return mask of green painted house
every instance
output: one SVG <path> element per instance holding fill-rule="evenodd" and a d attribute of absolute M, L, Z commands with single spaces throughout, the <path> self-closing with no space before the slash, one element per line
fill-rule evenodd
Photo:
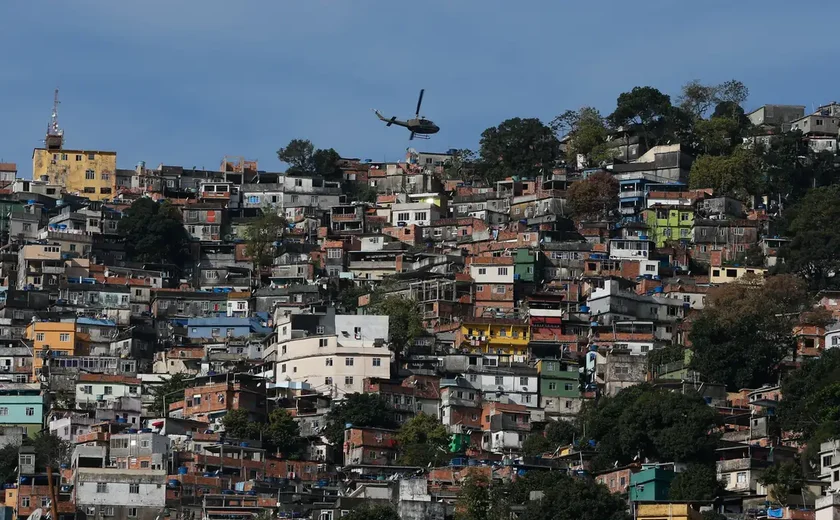
<path fill-rule="evenodd" d="M 545 258 L 540 251 L 533 251 L 526 248 L 516 250 L 514 257 L 514 280 L 527 283 L 542 282 L 545 262 Z"/>
<path fill-rule="evenodd" d="M 694 223 L 694 210 L 691 206 L 679 205 L 664 205 L 656 204 L 642 212 L 642 220 L 647 225 L 649 239 L 653 241 L 658 248 L 664 246 L 667 240 L 683 240 L 690 241 L 692 237 L 692 231 Z"/>
<path fill-rule="evenodd" d="M 676 475 L 674 471 L 662 469 L 658 467 L 643 467 L 642 470 L 631 475 L 630 482 L 630 500 L 634 502 L 648 502 L 667 501 L 669 498 L 670 486 Z"/>
<path fill-rule="evenodd" d="M 581 402 L 581 394 L 579 388 L 579 373 L 577 364 L 555 359 L 541 359 L 536 362 L 539 376 L 540 400 L 540 405 L 548 414 L 567 415 L 573 415 L 579 410 Z"/>

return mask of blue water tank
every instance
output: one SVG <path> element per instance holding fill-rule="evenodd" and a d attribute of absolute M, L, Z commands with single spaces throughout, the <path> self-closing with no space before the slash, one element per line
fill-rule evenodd
<path fill-rule="evenodd" d="M 189 468 L 181 466 L 183 467 L 178 467 L 177 472 L 180 475 L 184 475 L 188 474 L 188 469 Z"/>
<path fill-rule="evenodd" d="M 585 313 L 589 313 L 590 311 L 589 307 L 584 305 L 580 307 L 580 312 Z"/>
<path fill-rule="evenodd" d="M 175 479 L 170 479 L 167 484 L 169 488 L 179 487 L 181 483 L 180 482 L 179 480 Z"/>

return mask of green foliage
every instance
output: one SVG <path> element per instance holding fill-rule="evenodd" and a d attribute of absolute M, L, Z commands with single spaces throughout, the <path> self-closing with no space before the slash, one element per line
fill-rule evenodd
<path fill-rule="evenodd" d="M 722 494 L 725 491 L 722 485 L 717 479 L 717 475 L 715 465 L 703 464 L 691 464 L 687 470 L 677 474 L 670 487 L 669 498 L 676 501 L 711 501 Z"/>
<path fill-rule="evenodd" d="M 17 476 L 19 445 L 13 444 L 8 444 L 0 448 L 0 484 L 14 482 Z"/>
<path fill-rule="evenodd" d="M 72 454 L 74 448 L 73 444 L 60 438 L 51 432 L 49 433 L 39 432 L 33 439 L 24 441 L 25 444 L 30 444 L 36 449 L 35 461 L 36 467 L 40 470 L 45 470 L 48 466 L 57 469 L 63 464 L 69 464 Z"/>
<path fill-rule="evenodd" d="M 496 127 L 488 128 L 482 133 L 480 142 L 481 172 L 487 182 L 494 182 L 511 176 L 536 177 L 542 172 L 549 175 L 560 155 L 559 142 L 551 129 L 538 119 L 533 118 L 529 119 L 513 118 L 505 121 Z"/>
<path fill-rule="evenodd" d="M 782 248 L 781 255 L 784 260 L 784 269 L 801 276 L 807 280 L 809 287 L 813 290 L 835 287 L 839 284 L 837 273 L 840 269 L 840 228 L 837 224 L 840 220 L 840 185 L 811 189 L 800 202 L 792 209 L 789 222 L 788 231 L 791 241 Z"/>
<path fill-rule="evenodd" d="M 622 93 L 618 96 L 616 110 L 608 117 L 614 128 L 635 126 L 640 130 L 644 143 L 648 148 L 657 144 L 664 138 L 669 124 L 668 118 L 674 113 L 669 96 L 652 87 L 635 87 L 629 92 Z"/>
<path fill-rule="evenodd" d="M 170 263 L 181 266 L 189 254 L 189 235 L 183 225 L 182 215 L 178 209 L 168 201 L 158 203 L 148 197 L 142 197 L 134 202 L 124 213 L 123 218 L 118 221 L 118 233 L 124 240 L 127 255 L 132 261 Z"/>
<path fill-rule="evenodd" d="M 647 357 L 647 365 L 649 371 L 655 370 L 658 366 L 685 360 L 686 351 L 685 346 L 673 344 L 660 348 L 658 348 L 648 352 Z"/>
<path fill-rule="evenodd" d="M 614 495 L 603 485 L 590 480 L 570 477 L 560 472 L 531 472 L 504 487 L 504 507 L 496 507 L 503 510 L 515 505 L 525 505 L 525 512 L 519 517 L 534 520 L 629 520 L 630 516 L 627 512 L 627 502 L 618 495 Z M 543 495 L 540 500 L 529 500 L 531 491 L 542 491 Z"/>
<path fill-rule="evenodd" d="M 576 182 L 569 188 L 567 198 L 570 213 L 578 220 L 591 220 L 598 221 L 608 219 L 618 207 L 619 182 L 610 174 L 605 172 L 597 172 L 586 179 Z"/>
<path fill-rule="evenodd" d="M 162 417 L 166 417 L 169 405 L 184 398 L 184 390 L 189 386 L 190 376 L 182 373 L 177 373 L 166 379 L 162 379 L 161 383 L 153 387 L 152 392 L 154 396 L 154 409 L 158 411 Z"/>
<path fill-rule="evenodd" d="M 623 390 L 615 396 L 601 398 L 596 405 L 588 407 L 584 413 L 585 432 L 589 438 L 596 441 L 598 450 L 594 463 L 597 468 L 612 467 L 616 461 L 620 465 L 628 464 L 638 457 L 642 460 L 660 461 L 693 462 L 705 460 L 712 456 L 718 439 L 709 432 L 718 423 L 715 411 L 698 395 L 676 393 L 641 383 Z"/>
<path fill-rule="evenodd" d="M 770 488 L 768 495 L 772 501 L 786 507 L 788 505 L 788 495 L 800 493 L 805 477 L 800 464 L 795 462 L 786 462 L 771 466 L 765 470 L 758 479 L 758 482 Z"/>
<path fill-rule="evenodd" d="M 400 520 L 400 517 L 398 513 L 393 507 L 386 505 L 376 505 L 366 505 L 362 507 L 351 510 L 349 514 L 342 517 L 345 520 Z"/>
<path fill-rule="evenodd" d="M 391 295 L 383 298 L 374 298 L 370 306 L 369 314 L 389 316 L 389 338 L 392 350 L 398 353 L 404 352 L 406 348 L 412 345 L 417 337 L 422 335 L 425 331 L 422 325 L 421 317 L 418 311 L 418 303 L 414 300 L 395 295 Z"/>
<path fill-rule="evenodd" d="M 606 144 L 608 133 L 606 121 L 597 109 L 590 107 L 584 107 L 576 111 L 567 111 L 559 116 L 550 125 L 556 131 L 565 133 L 569 138 L 566 147 L 566 154 L 567 162 L 574 164 L 578 154 L 583 155 L 587 160 L 587 164 L 596 165 L 611 158 L 612 156 Z"/>
<path fill-rule="evenodd" d="M 692 80 L 682 87 L 682 92 L 679 101 L 680 107 L 688 112 L 697 119 L 701 119 L 712 107 L 716 106 L 715 115 L 721 115 L 717 108 L 723 106 L 729 108 L 725 112 L 731 115 L 734 108 L 743 104 L 749 96 L 749 90 L 742 82 L 735 80 L 730 80 L 717 85 L 704 85 L 698 80 Z"/>
<path fill-rule="evenodd" d="M 280 452 L 286 458 L 298 458 L 305 442 L 300 436 L 300 430 L 299 425 L 288 411 L 284 409 L 275 409 L 269 415 L 268 422 L 263 429 L 263 441 L 273 448 L 276 452 Z"/>
<path fill-rule="evenodd" d="M 708 120 L 700 120 L 695 123 L 694 130 L 698 144 L 698 148 L 703 154 L 715 156 L 729 154 L 733 150 L 734 146 L 740 143 L 741 125 L 739 120 L 733 117 L 713 117 Z"/>
<path fill-rule="evenodd" d="M 787 316 L 800 312 L 808 304 L 808 295 L 801 281 L 792 276 L 772 276 L 762 282 L 749 279 L 717 288 L 709 294 L 705 310 L 692 324 L 690 336 L 694 353 L 690 367 L 700 372 L 707 380 L 724 384 L 731 392 L 746 388 L 754 388 L 778 382 L 779 366 L 784 357 L 792 353 L 796 345 L 792 332 L 793 321 Z"/>
<path fill-rule="evenodd" d="M 351 188 L 352 199 L 357 202 L 367 202 L 372 203 L 376 202 L 378 193 L 376 189 L 365 182 L 356 181 L 352 183 Z"/>
<path fill-rule="evenodd" d="M 360 427 L 369 427 L 392 428 L 396 426 L 393 417 L 393 411 L 379 394 L 363 394 L 355 393 L 349 395 L 335 407 L 330 410 L 326 416 L 327 423 L 325 435 L 329 442 L 335 446 L 340 446 L 344 438 L 345 425 L 350 424 Z"/>
<path fill-rule="evenodd" d="M 482 475 L 471 473 L 464 481 L 462 485 L 458 500 L 455 507 L 455 520 L 488 520 L 501 518 L 497 511 L 491 511 L 490 507 L 492 501 L 490 483 L 488 479 Z"/>
<path fill-rule="evenodd" d="M 282 239 L 287 223 L 285 218 L 278 215 L 273 211 L 267 211 L 259 218 L 249 223 L 245 231 L 246 246 L 245 255 L 252 259 L 255 271 L 262 267 L 272 266 L 277 249 L 276 244 Z"/>
<path fill-rule="evenodd" d="M 575 440 L 580 438 L 580 431 L 576 423 L 570 421 L 558 420 L 557 421 L 549 422 L 546 428 L 546 439 L 552 444 L 552 450 L 557 448 L 558 446 L 571 444 Z"/>
<path fill-rule="evenodd" d="M 434 417 L 426 414 L 420 413 L 402 425 L 396 437 L 399 450 L 399 463 L 411 466 L 428 466 L 430 463 L 435 466 L 446 463 L 449 458 L 447 448 L 449 441 L 449 436 L 444 425 Z"/>
<path fill-rule="evenodd" d="M 809 445 L 818 443 L 840 434 L 840 359 L 840 349 L 826 349 L 820 358 L 806 360 L 801 367 L 791 372 L 783 379 L 781 388 L 784 398 L 778 404 L 778 416 L 782 430 L 798 432 Z"/>
<path fill-rule="evenodd" d="M 246 409 L 234 409 L 226 412 L 222 420 L 225 432 L 227 436 L 237 439 L 260 440 L 262 428 L 260 424 L 252 421 L 249 413 Z"/>
<path fill-rule="evenodd" d="M 475 176 L 477 165 L 477 157 L 476 153 L 468 149 L 461 149 L 455 151 L 452 158 L 444 163 L 444 175 L 446 179 L 453 180 L 472 180 Z"/>
<path fill-rule="evenodd" d="M 751 149 L 739 147 L 730 155 L 703 155 L 697 158 L 692 165 L 689 178 L 691 189 L 710 188 L 714 189 L 716 195 L 728 195 L 742 200 L 749 195 L 759 194 L 761 190 L 762 167 L 758 155 Z"/>
<path fill-rule="evenodd" d="M 277 155 L 279 160 L 289 165 L 286 175 L 318 175 L 333 179 L 341 179 L 342 171 L 339 165 L 341 157 L 334 149 L 316 149 L 311 141 L 300 139 L 293 139 L 287 146 L 278 150 Z"/>
<path fill-rule="evenodd" d="M 535 457 L 552 451 L 552 445 L 544 435 L 542 432 L 531 432 L 522 444 L 522 454 L 529 457 Z"/>

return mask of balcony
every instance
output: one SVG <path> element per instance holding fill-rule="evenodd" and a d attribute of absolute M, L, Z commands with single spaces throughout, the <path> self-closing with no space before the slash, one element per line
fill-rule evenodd
<path fill-rule="evenodd" d="M 382 260 L 384 261 L 351 261 L 349 265 L 349 270 L 360 269 L 371 269 L 392 270 L 396 269 L 396 261 Z"/>
<path fill-rule="evenodd" d="M 41 274 L 64 274 L 65 270 L 65 266 L 56 267 L 58 266 L 41 266 Z"/>
<path fill-rule="evenodd" d="M 503 431 L 524 431 L 526 432 L 531 431 L 531 426 L 524 415 L 519 417 L 523 417 L 523 421 L 517 421 L 512 417 L 498 414 L 491 417 L 490 424 L 490 430 L 494 432 Z"/>
<path fill-rule="evenodd" d="M 629 190 L 625 191 L 619 191 L 619 199 L 632 198 L 642 198 L 646 194 L 641 190 Z"/>
<path fill-rule="evenodd" d="M 330 218 L 334 221 L 361 221 L 363 216 L 353 213 L 351 214 L 332 214 Z"/>

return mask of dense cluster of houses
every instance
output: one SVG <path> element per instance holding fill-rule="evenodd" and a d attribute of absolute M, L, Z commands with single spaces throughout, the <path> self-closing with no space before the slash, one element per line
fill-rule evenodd
<path fill-rule="evenodd" d="M 267 509 L 280 517 L 336 520 L 364 503 L 391 502 L 406 519 L 451 517 L 463 478 L 472 471 L 503 480 L 544 469 L 586 472 L 591 452 L 572 444 L 536 459 L 521 455 L 524 441 L 552 421 L 574 420 L 585 402 L 645 381 L 699 392 L 727 419 L 716 470 L 727 491 L 726 511 L 814 519 L 814 508 L 831 512 L 840 502 L 825 490 L 839 488 L 840 443 L 824 444 L 821 477 L 810 500 L 780 512 L 766 506 L 767 492 L 757 479 L 769 461 L 793 457 L 793 450 L 777 444 L 767 424 L 780 397 L 778 387 L 728 392 L 721 386 L 703 382 L 681 361 L 651 367 L 646 354 L 669 344 L 687 344 L 686 316 L 703 309 L 708 289 L 750 276 L 763 277 L 787 239 L 768 234 L 773 208 L 767 201 L 742 201 L 686 187 L 692 159 L 677 145 L 645 147 L 626 136 L 609 141 L 625 159 L 604 169 L 559 168 L 538 178 L 509 178 L 492 183 L 454 178 L 447 168 L 453 154 L 410 151 L 399 163 L 342 159 L 342 176 L 333 180 L 260 171 L 256 162 L 226 156 L 217 171 L 173 166 L 118 168 L 116 152 L 65 149 L 61 132 L 51 128 L 44 147 L 34 150 L 32 179 L 21 179 L 14 164 L 0 164 L 0 382 L 0 445 L 15 444 L 46 430 L 73 445 L 68 461 L 47 471 L 30 446 L 20 447 L 14 483 L 6 485 L 4 503 L 12 518 L 25 518 L 42 507 L 65 520 L 84 514 L 88 519 L 249 518 Z M 438 419 L 453 437 L 452 464 L 430 468 L 399 465 L 396 431 L 347 425 L 343 445 L 332 445 L 324 435 L 329 409 L 355 393 L 377 393 L 392 407 L 400 424 L 423 412 Z M 128 257 L 117 225 L 132 203 L 143 196 L 176 204 L 191 240 L 191 257 L 184 266 L 144 263 Z M 593 475 L 613 492 L 628 496 L 638 518 L 695 518 L 700 514 L 686 504 L 669 504 L 667 489 L 681 465 L 641 463 Z M 235 439 L 224 432 L 223 417 L 232 410 L 245 410 L 252 421 L 263 422 L 276 407 L 293 414 L 307 443 L 304 455 L 291 459 L 264 447 L 262 439 Z M 566 194 L 571 186 L 603 170 L 620 185 L 616 213 L 606 221 L 580 222 L 569 217 Z M 412 299 L 425 331 L 400 353 L 391 347 L 391 317 L 368 312 L 372 294 Z M 288 228 L 271 266 L 256 268 L 246 253 L 247 226 L 267 210 L 285 216 Z M 814 134 L 814 146 L 836 149 L 836 116 L 804 115 L 804 107 L 765 106 L 749 115 L 754 124 L 819 125 L 831 120 L 834 137 Z M 803 352 L 815 354 L 840 344 L 840 328 L 811 327 L 799 335 Z M 351 187 L 362 183 L 377 193 L 374 202 L 354 200 Z M 184 391 L 162 393 L 168 379 L 186 375 Z M 840 294 L 824 293 L 822 305 L 835 311 Z M 336 301 L 350 290 L 361 295 L 347 308 Z M 750 251 L 760 251 L 761 265 L 746 260 Z"/>

